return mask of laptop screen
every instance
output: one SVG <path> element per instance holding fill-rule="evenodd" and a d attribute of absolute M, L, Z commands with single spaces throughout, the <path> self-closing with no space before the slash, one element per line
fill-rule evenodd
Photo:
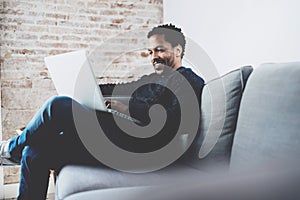
<path fill-rule="evenodd" d="M 103 96 L 97 83 L 95 77 L 94 73 L 88 60 L 87 54 L 87 50 L 79 50 L 81 51 L 76 51 L 62 54 L 45 57 L 45 62 L 55 87 L 58 95 L 64 96 L 68 96 L 72 98 L 82 104 L 92 109 L 106 111 L 107 109 L 105 105 Z"/>

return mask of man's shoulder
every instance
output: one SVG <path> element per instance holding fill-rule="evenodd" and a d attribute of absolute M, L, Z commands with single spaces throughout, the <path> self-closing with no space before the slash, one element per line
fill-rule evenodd
<path fill-rule="evenodd" d="M 204 84 L 204 79 L 195 73 L 191 68 L 181 67 L 179 70 L 180 73 L 189 81 L 196 82 L 200 84 Z"/>

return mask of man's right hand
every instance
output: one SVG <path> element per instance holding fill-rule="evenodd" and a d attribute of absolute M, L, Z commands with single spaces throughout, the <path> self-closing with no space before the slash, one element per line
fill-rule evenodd
<path fill-rule="evenodd" d="M 128 114 L 129 116 L 129 106 L 120 102 L 121 101 L 113 100 L 105 100 L 106 107 L 109 108 L 116 110 L 125 114 Z"/>

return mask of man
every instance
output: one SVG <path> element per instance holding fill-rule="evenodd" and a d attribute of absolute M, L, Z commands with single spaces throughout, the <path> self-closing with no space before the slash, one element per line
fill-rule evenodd
<path fill-rule="evenodd" d="M 204 81 L 198 76 L 189 69 L 182 67 L 182 60 L 185 49 L 185 38 L 180 29 L 171 24 L 155 27 L 148 33 L 149 43 L 148 51 L 151 56 L 151 61 L 154 67 L 155 73 L 147 76 L 143 76 L 140 80 L 130 83 L 118 85 L 110 84 L 100 85 L 102 92 L 106 95 L 111 95 L 115 89 L 125 94 L 132 94 L 128 105 L 114 100 L 108 100 L 106 105 L 119 111 L 130 115 L 140 121 L 139 126 L 146 126 L 152 123 L 149 114 L 153 106 L 158 104 L 163 106 L 166 112 L 167 117 L 164 125 L 157 135 L 146 139 L 134 137 L 130 137 L 116 124 L 112 114 L 101 111 L 93 111 L 81 105 L 72 99 L 67 97 L 53 97 L 44 104 L 26 127 L 22 134 L 7 141 L 1 141 L 0 147 L 1 162 L 5 164 L 12 163 L 21 163 L 21 173 L 18 199 L 45 199 L 47 190 L 49 175 L 49 169 L 54 169 L 58 171 L 64 166 L 71 163 L 100 164 L 86 149 L 79 136 L 74 119 L 73 112 L 80 113 L 80 116 L 89 116 L 96 112 L 99 123 L 105 134 L 113 143 L 126 150 L 137 153 L 154 151 L 161 148 L 171 140 L 178 129 L 181 118 L 182 108 L 189 104 L 189 100 L 190 96 L 187 88 L 183 86 L 184 82 L 188 82 L 199 101 Z M 86 131 L 95 131 L 90 129 L 87 120 L 86 125 Z M 160 113 L 158 108 L 156 117 L 160 118 Z M 131 124 L 124 119 L 120 119 L 126 123 Z M 156 110 L 152 111 L 155 115 Z M 200 109 L 198 105 L 196 109 Z"/>

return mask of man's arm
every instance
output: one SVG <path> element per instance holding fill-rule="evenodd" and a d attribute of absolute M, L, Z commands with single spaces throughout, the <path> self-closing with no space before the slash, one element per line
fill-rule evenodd
<path fill-rule="evenodd" d="M 99 86 L 103 95 L 111 97 L 114 94 L 115 97 L 121 96 L 125 96 L 128 97 L 128 101 L 127 103 L 125 102 L 114 99 L 113 98 L 111 99 L 107 98 L 105 102 L 107 107 L 129 115 L 129 107 L 128 103 L 129 103 L 129 98 L 131 98 L 131 94 L 141 85 L 141 82 L 148 76 L 143 76 L 142 78 L 137 81 L 129 82 L 131 83 L 115 84 L 100 84 Z M 116 91 L 113 90 L 116 89 Z"/>
<path fill-rule="evenodd" d="M 178 117 L 180 118 L 181 113 L 181 109 L 190 105 L 191 92 L 195 94 L 198 101 L 198 105 L 200 105 L 202 89 L 204 85 L 203 79 L 197 76 L 192 73 L 183 74 L 188 82 L 191 87 L 193 91 L 191 91 L 182 83 L 183 79 L 176 77 L 171 81 L 170 90 L 166 88 L 159 86 L 157 86 L 163 89 L 153 90 L 149 88 L 157 88 L 157 87 L 149 85 L 149 87 L 145 86 L 141 91 L 135 94 L 134 98 L 131 98 L 130 103 L 129 109 L 131 116 L 147 124 L 150 122 L 149 114 L 149 110 L 153 105 L 158 104 L 164 107 L 168 117 L 168 120 L 173 121 L 178 121 Z M 148 93 L 147 97 L 143 95 L 143 92 Z M 180 98 L 181 102 L 178 102 Z M 153 111 L 155 112 L 155 108 Z"/>
<path fill-rule="evenodd" d="M 134 91 L 138 87 L 142 85 L 141 83 L 149 76 L 145 75 L 140 79 L 136 81 L 128 82 L 130 83 L 112 84 L 100 84 L 99 86 L 103 95 L 106 96 L 112 96 L 113 93 L 115 88 L 116 88 L 116 92 L 115 95 L 123 96 L 127 96 L 131 95 Z"/>

